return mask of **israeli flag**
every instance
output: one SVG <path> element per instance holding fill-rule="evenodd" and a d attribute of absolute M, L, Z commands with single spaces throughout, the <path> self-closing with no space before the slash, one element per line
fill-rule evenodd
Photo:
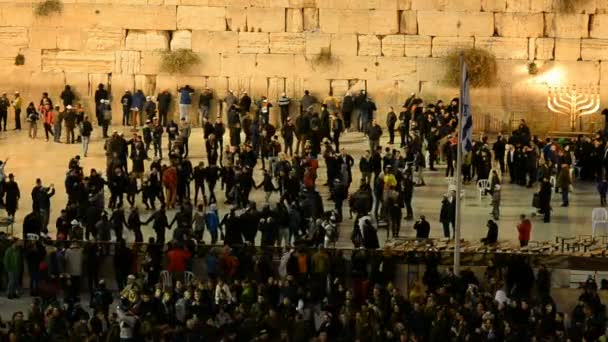
<path fill-rule="evenodd" d="M 472 134 L 473 126 L 472 115 L 470 105 L 470 89 L 468 69 L 464 59 L 461 65 L 461 73 L 460 96 L 460 104 L 459 102 L 462 124 L 462 130 L 460 133 L 460 141 L 463 153 L 471 152 L 472 148 Z"/>

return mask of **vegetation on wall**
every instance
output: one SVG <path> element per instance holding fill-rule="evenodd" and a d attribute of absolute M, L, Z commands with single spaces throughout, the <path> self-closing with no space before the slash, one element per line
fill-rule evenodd
<path fill-rule="evenodd" d="M 200 58 L 197 54 L 190 50 L 186 49 L 179 49 L 171 51 L 164 51 L 162 54 L 161 67 L 161 71 L 172 73 L 182 73 L 187 71 L 193 66 L 200 63 Z"/>
<path fill-rule="evenodd" d="M 18 66 L 26 64 L 25 63 L 25 56 L 22 54 L 20 53 L 16 55 L 15 59 L 14 64 Z"/>
<path fill-rule="evenodd" d="M 313 62 L 314 63 L 318 65 L 326 65 L 331 64 L 332 60 L 333 60 L 330 48 L 328 47 L 325 47 L 321 48 L 320 53 L 314 57 Z"/>
<path fill-rule="evenodd" d="M 48 16 L 54 13 L 61 13 L 63 6 L 62 2 L 59 0 L 44 0 L 43 2 L 37 3 L 35 7 L 35 11 L 34 11 L 37 16 Z"/>
<path fill-rule="evenodd" d="M 477 48 L 470 48 L 463 50 L 453 50 L 448 56 L 448 65 L 446 78 L 450 83 L 451 85 L 458 86 L 460 83 L 460 55 L 462 51 L 464 54 L 464 59 L 468 67 L 470 84 L 473 87 L 486 87 L 494 85 L 496 81 L 497 68 L 495 56 L 489 52 L 485 50 Z"/>

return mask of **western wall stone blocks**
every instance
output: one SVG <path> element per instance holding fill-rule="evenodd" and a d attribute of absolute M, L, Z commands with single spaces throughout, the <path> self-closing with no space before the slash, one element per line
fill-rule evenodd
<path fill-rule="evenodd" d="M 198 54 L 200 58 L 200 63 L 196 64 L 189 70 L 188 74 L 196 76 L 204 75 L 209 76 L 217 76 L 221 75 L 222 67 L 222 54 L 212 50 L 207 50 L 209 51 L 199 52 Z"/>
<path fill-rule="evenodd" d="M 377 36 L 373 35 L 358 35 L 358 56 L 381 56 L 381 40 Z"/>
<path fill-rule="evenodd" d="M 29 28 L 29 46 L 33 48 L 48 49 L 57 49 L 57 44 L 56 40 L 57 38 L 57 29 L 53 28 Z"/>
<path fill-rule="evenodd" d="M 567 38 L 555 38 L 555 61 L 576 61 L 580 59 L 581 55 L 581 39 Z"/>
<path fill-rule="evenodd" d="M 192 50 L 192 31 L 188 30 L 179 30 L 172 33 L 170 45 L 171 50 L 185 49 Z"/>
<path fill-rule="evenodd" d="M 304 8 L 303 11 L 303 29 L 306 31 L 318 30 L 320 26 L 319 17 L 319 9 L 315 8 Z"/>
<path fill-rule="evenodd" d="M 115 51 L 94 51 L 89 52 L 81 51 L 53 51 L 45 50 L 42 54 L 42 72 L 85 72 L 106 73 L 113 72 L 115 65 Z"/>
<path fill-rule="evenodd" d="M 587 38 L 589 35 L 588 29 L 589 15 L 583 14 L 574 14 L 552 13 L 545 13 L 545 32 L 548 37 L 569 38 Z"/>
<path fill-rule="evenodd" d="M 240 53 L 236 54 L 222 54 L 221 59 L 221 75 L 228 76 L 242 76 L 251 75 L 255 74 L 256 55 L 249 53 Z"/>
<path fill-rule="evenodd" d="M 316 8 L 316 0 L 289 0 L 288 3 L 288 7 L 293 8 Z"/>
<path fill-rule="evenodd" d="M 260 32 L 262 33 L 254 32 L 240 32 L 238 35 L 238 49 L 239 53 L 269 53 L 269 33 Z"/>
<path fill-rule="evenodd" d="M 140 54 L 140 73 L 147 74 L 159 74 L 161 66 L 162 55 L 160 51 L 142 51 Z"/>
<path fill-rule="evenodd" d="M 85 36 L 81 29 L 70 29 L 62 28 L 58 30 L 57 41 L 57 48 L 63 50 L 82 50 L 84 45 Z"/>
<path fill-rule="evenodd" d="M 504 12 L 506 9 L 506 0 L 482 0 L 481 3 L 481 7 L 482 11 L 487 12 Z"/>
<path fill-rule="evenodd" d="M 339 71 L 331 78 L 337 78 L 339 74 L 340 78 L 356 79 L 371 79 L 376 77 L 377 71 L 376 62 L 379 57 L 369 56 L 341 56 L 339 62 Z M 394 57 L 390 57 L 396 59 L 403 59 L 405 58 Z"/>
<path fill-rule="evenodd" d="M 377 62 L 378 62 L 377 71 L 377 79 L 384 80 L 403 80 L 411 78 L 416 74 L 416 58 L 382 57 L 378 57 Z"/>
<path fill-rule="evenodd" d="M 530 0 L 506 0 L 506 11 L 509 12 L 529 12 L 530 8 Z"/>
<path fill-rule="evenodd" d="M 590 38 L 608 38 L 608 14 L 595 14 L 592 18 L 590 33 Z M 608 0 L 607 5 L 608 7 Z"/>
<path fill-rule="evenodd" d="M 270 48 L 270 52 L 274 54 L 301 54 L 305 53 L 306 42 L 304 33 L 271 33 L 269 37 Z"/>
<path fill-rule="evenodd" d="M 381 43 L 382 45 L 382 55 L 386 56 L 399 57 L 404 56 L 405 50 L 405 35 L 388 35 L 383 38 Z"/>
<path fill-rule="evenodd" d="M 582 39 L 581 52 L 581 58 L 584 60 L 589 61 L 608 60 L 608 39 Z"/>
<path fill-rule="evenodd" d="M 398 10 L 410 10 L 412 6 L 412 0 L 398 0 L 397 4 Z"/>
<path fill-rule="evenodd" d="M 256 70 L 259 76 L 274 77 L 288 77 L 292 75 L 297 72 L 294 67 L 295 62 L 294 55 L 268 54 L 259 54 L 256 59 L 257 65 Z"/>
<path fill-rule="evenodd" d="M 358 52 L 358 42 L 357 35 L 353 34 L 331 34 L 331 55 L 348 56 L 356 56 Z"/>
<path fill-rule="evenodd" d="M 496 25 L 498 35 L 504 37 L 542 37 L 544 30 L 544 19 L 542 13 L 495 13 L 495 27 Z"/>
<path fill-rule="evenodd" d="M 411 0 L 411 9 L 415 10 L 426 11 L 443 11 L 448 1 L 449 0 Z"/>
<path fill-rule="evenodd" d="M 418 11 L 418 34 L 423 35 L 449 37 L 460 36 L 464 37 L 473 36 L 477 36 L 488 37 L 493 35 L 494 31 L 494 17 L 492 13 L 478 12 L 474 13 L 470 12 L 449 12 L 427 11 Z"/>
<path fill-rule="evenodd" d="M 321 32 L 330 33 L 355 33 L 366 34 L 370 32 L 369 10 L 347 10 L 329 9 L 321 8 L 319 11 L 319 19 Z"/>
<path fill-rule="evenodd" d="M 86 34 L 85 49 L 88 50 L 117 50 L 124 46 L 125 40 L 125 30 L 118 28 L 104 28 L 100 27 L 96 28 L 87 29 L 85 33 Z"/>
<path fill-rule="evenodd" d="M 432 40 L 432 57 L 444 57 L 451 53 L 455 49 L 470 48 L 474 46 L 474 37 L 434 37 Z"/>
<path fill-rule="evenodd" d="M 303 32 L 304 28 L 303 9 L 297 8 L 288 8 L 286 14 L 286 32 Z"/>
<path fill-rule="evenodd" d="M 445 11 L 458 11 L 477 12 L 481 10 L 481 0 L 446 0 L 444 8 Z"/>
<path fill-rule="evenodd" d="M 430 57 L 432 52 L 431 49 L 432 45 L 430 36 L 405 36 L 405 56 L 410 57 Z"/>
<path fill-rule="evenodd" d="M 20 47 L 24 47 L 28 46 L 28 32 L 27 28 L 23 27 L 0 27 L 0 46 Z"/>
<path fill-rule="evenodd" d="M 226 7 L 226 23 L 228 30 L 233 31 L 247 31 L 247 13 L 245 7 Z"/>
<path fill-rule="evenodd" d="M 418 33 L 417 11 L 402 11 L 400 16 L 399 31 L 401 33 L 410 34 L 414 35 Z"/>
<path fill-rule="evenodd" d="M 125 41 L 125 45 L 126 49 L 131 50 L 147 51 L 154 50 L 165 50 L 169 48 L 169 33 L 166 31 L 143 31 L 133 30 L 128 32 Z"/>
<path fill-rule="evenodd" d="M 516 38 L 494 37 L 479 37 L 475 39 L 475 46 L 492 52 L 496 58 L 503 59 L 528 59 L 528 38 Z"/>
<path fill-rule="evenodd" d="M 534 58 L 538 60 L 550 60 L 554 59 L 555 42 L 555 38 L 536 38 L 535 43 Z"/>
<path fill-rule="evenodd" d="M 40 17 L 36 17 L 33 21 L 32 25 L 45 27 L 54 26 L 60 26 L 64 28 L 75 28 L 80 29 L 85 28 L 100 27 L 121 28 L 133 30 L 176 30 L 176 6 L 138 5 L 122 5 L 124 4 L 110 6 L 98 4 L 82 4 L 68 4 L 64 5 L 62 13 L 58 16 Z"/>
<path fill-rule="evenodd" d="M 399 32 L 399 27 L 400 21 L 399 12 L 395 10 L 371 10 L 369 22 L 370 22 L 370 33 L 377 34 L 394 34 Z"/>
<path fill-rule="evenodd" d="M 285 32 L 285 9 L 273 7 L 271 8 L 267 8 L 249 7 L 247 10 L 247 24 L 249 28 L 253 27 L 256 32 L 261 29 L 262 32 Z"/>
<path fill-rule="evenodd" d="M 305 55 L 321 54 L 322 49 L 330 49 L 331 43 L 331 35 L 323 33 L 311 32 L 307 32 L 305 35 Z"/>
<path fill-rule="evenodd" d="M 116 51 L 114 72 L 120 74 L 136 74 L 140 72 L 141 60 L 141 56 L 139 51 Z"/>
<path fill-rule="evenodd" d="M 216 32 L 196 30 L 192 32 L 192 50 L 197 52 L 210 51 L 221 53 L 233 53 L 238 50 L 238 41 L 239 33 L 228 31 Z"/>
<path fill-rule="evenodd" d="M 210 7 L 188 6 L 177 6 L 177 28 L 180 29 L 205 30 L 212 31 L 226 31 L 226 9 L 222 7 Z"/>

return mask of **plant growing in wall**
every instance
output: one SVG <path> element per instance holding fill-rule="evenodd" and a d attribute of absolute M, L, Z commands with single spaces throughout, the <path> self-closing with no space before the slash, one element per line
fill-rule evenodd
<path fill-rule="evenodd" d="M 489 52 L 485 50 L 477 48 L 470 48 L 463 50 L 453 50 L 448 56 L 448 65 L 446 78 L 452 86 L 458 86 L 460 82 L 460 53 L 463 52 L 465 61 L 468 67 L 470 83 L 472 87 L 485 87 L 492 86 L 496 81 L 497 68 L 495 56 Z"/>
<path fill-rule="evenodd" d="M 48 16 L 54 13 L 61 13 L 63 6 L 62 2 L 59 0 L 45 0 L 41 2 L 36 4 L 35 9 L 35 15 L 40 16 Z"/>
<path fill-rule="evenodd" d="M 313 62 L 314 63 L 318 65 L 326 65 L 331 64 L 333 59 L 332 56 L 331 51 L 329 47 L 322 47 L 319 54 L 314 57 Z"/>
<path fill-rule="evenodd" d="M 186 49 L 178 49 L 171 51 L 163 51 L 161 58 L 161 71 L 172 73 L 182 73 L 187 71 L 193 66 L 200 63 L 200 58 L 197 54 L 190 50 Z"/>
<path fill-rule="evenodd" d="M 25 63 L 25 56 L 23 54 L 19 53 L 18 53 L 15 58 L 15 60 L 14 64 L 18 66 L 24 65 Z"/>

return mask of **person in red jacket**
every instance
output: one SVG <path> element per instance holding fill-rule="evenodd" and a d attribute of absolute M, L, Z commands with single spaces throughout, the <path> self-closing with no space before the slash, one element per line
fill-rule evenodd
<path fill-rule="evenodd" d="M 532 225 L 529 219 L 526 218 L 526 215 L 522 214 L 520 217 L 521 222 L 517 225 L 518 233 L 521 248 L 527 246 L 530 239 L 531 229 L 532 231 Z"/>
<path fill-rule="evenodd" d="M 192 257 L 192 253 L 180 243 L 178 243 L 167 252 L 167 271 L 173 274 L 173 279 L 183 279 L 183 274 L 186 270 L 188 261 Z"/>

